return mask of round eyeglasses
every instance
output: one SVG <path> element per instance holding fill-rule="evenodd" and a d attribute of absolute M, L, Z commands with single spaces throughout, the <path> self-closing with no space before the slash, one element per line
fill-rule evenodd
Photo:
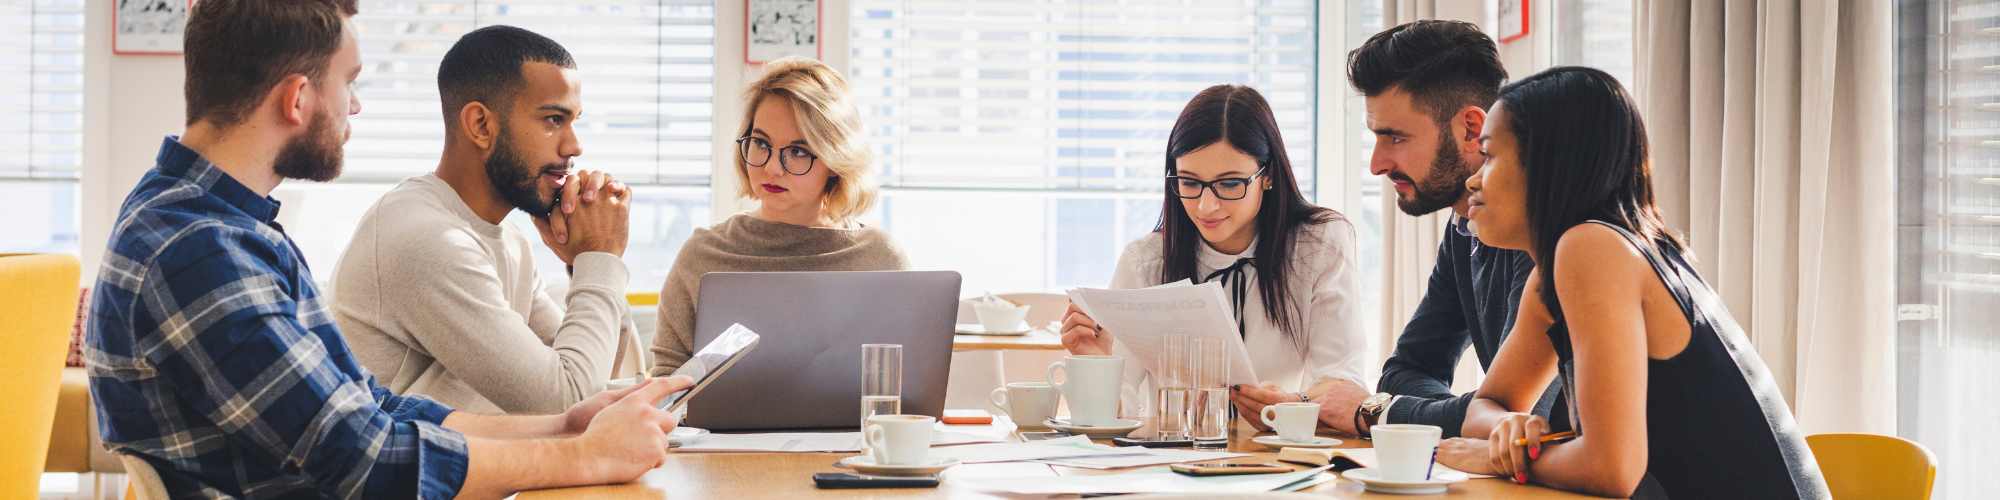
<path fill-rule="evenodd" d="M 788 146 L 777 149 L 776 155 L 783 171 L 793 175 L 807 175 L 816 163 L 817 156 L 800 146 Z M 736 140 L 740 156 L 747 165 L 754 167 L 764 167 L 774 155 L 773 146 L 764 139 L 752 136 L 746 136 Z M 798 170 L 794 170 L 793 165 L 801 166 Z"/>
<path fill-rule="evenodd" d="M 1177 196 L 1184 199 L 1197 199 L 1201 197 L 1204 191 L 1213 191 L 1220 200 L 1239 200 L 1245 198 L 1254 179 L 1261 176 L 1265 169 L 1261 167 L 1258 171 L 1247 177 L 1225 178 L 1216 179 L 1212 181 L 1203 181 L 1189 177 L 1177 176 L 1167 176 L 1169 187 L 1174 190 Z"/>

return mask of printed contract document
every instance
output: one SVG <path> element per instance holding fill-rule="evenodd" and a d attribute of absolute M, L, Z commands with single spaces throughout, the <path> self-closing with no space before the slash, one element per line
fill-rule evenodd
<path fill-rule="evenodd" d="M 1149 288 L 1125 290 L 1083 288 L 1068 290 L 1068 295 L 1079 308 L 1113 336 L 1116 346 L 1130 353 L 1132 358 L 1126 361 L 1128 367 L 1136 361 L 1151 376 L 1156 387 L 1162 383 L 1160 359 L 1164 350 L 1166 334 L 1186 333 L 1195 339 L 1218 339 L 1224 341 L 1230 369 L 1225 384 L 1257 385 L 1256 376 L 1233 314 L 1232 306 L 1218 283 L 1212 282 L 1194 286 L 1188 279 Z"/>

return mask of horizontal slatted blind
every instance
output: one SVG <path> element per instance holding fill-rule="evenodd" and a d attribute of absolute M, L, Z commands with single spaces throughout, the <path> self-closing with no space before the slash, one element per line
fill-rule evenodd
<path fill-rule="evenodd" d="M 363 111 L 352 119 L 354 134 L 346 149 L 348 161 L 342 181 L 387 182 L 433 170 L 442 151 L 444 121 L 435 81 L 438 62 L 461 35 L 479 27 L 501 24 L 517 26 L 547 36 L 564 45 L 578 62 L 584 109 L 576 124 L 585 155 L 576 159 L 577 167 L 609 171 L 625 182 L 640 185 L 707 185 L 710 171 L 714 22 L 713 0 L 456 0 L 417 2 L 364 2 L 355 20 L 359 30 L 364 70 L 356 85 Z"/>
<path fill-rule="evenodd" d="M 0 178 L 23 179 L 76 179 L 80 163 L 84 17 L 82 0 L 0 0 Z"/>
<path fill-rule="evenodd" d="M 853 0 L 851 74 L 886 186 L 913 188 L 1139 190 L 1161 190 L 1167 135 L 1181 109 L 1199 90 L 1218 83 L 1250 84 L 1271 101 L 1302 189 L 1312 189 L 1315 87 L 1315 3 L 1301 0 L 1094 0 L 962 1 Z"/>

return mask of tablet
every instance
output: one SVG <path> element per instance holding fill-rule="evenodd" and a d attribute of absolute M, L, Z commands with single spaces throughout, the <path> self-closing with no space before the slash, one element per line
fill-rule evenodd
<path fill-rule="evenodd" d="M 679 409 L 687 399 L 697 393 L 757 345 L 761 337 L 739 323 L 733 324 L 714 340 L 703 347 L 681 367 L 675 371 L 673 375 L 685 375 L 696 380 L 691 388 L 668 396 L 657 403 L 657 407 L 671 412 Z"/>

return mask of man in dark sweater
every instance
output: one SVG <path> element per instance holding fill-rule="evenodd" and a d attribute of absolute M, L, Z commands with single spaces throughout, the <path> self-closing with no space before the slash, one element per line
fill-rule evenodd
<path fill-rule="evenodd" d="M 1394 27 L 1377 34 L 1349 55 L 1349 82 L 1366 97 L 1367 125 L 1377 136 L 1369 171 L 1393 182 L 1399 209 L 1415 217 L 1450 208 L 1455 216 L 1441 243 L 1426 294 L 1397 342 L 1395 352 L 1385 363 L 1376 394 L 1357 387 L 1339 386 L 1312 400 L 1321 404 L 1320 421 L 1336 430 L 1367 437 L 1369 427 L 1382 422 L 1439 425 L 1447 437 L 1457 437 L 1474 394 L 1454 395 L 1449 391 L 1461 356 L 1470 344 L 1483 367 L 1490 367 L 1505 337 L 1509 334 L 1532 261 L 1525 252 L 1484 246 L 1465 225 L 1468 193 L 1464 183 L 1483 161 L 1478 137 L 1498 89 L 1506 79 L 1494 42 L 1474 25 L 1455 21 L 1425 20 Z M 1534 411 L 1548 418 L 1560 390 L 1552 385 Z M 1254 397 L 1282 398 L 1286 395 L 1255 392 Z M 1566 418 L 1551 418 L 1552 425 L 1566 428 Z"/>
<path fill-rule="evenodd" d="M 1490 368 L 1504 338 L 1510 333 L 1525 282 L 1534 265 L 1526 252 L 1489 247 L 1478 241 L 1464 216 L 1468 207 L 1465 181 L 1483 161 L 1478 137 L 1498 88 L 1507 78 L 1493 42 L 1473 24 L 1451 21 L 1426 20 L 1395 27 L 1376 35 L 1349 56 L 1350 83 L 1365 96 L 1369 127 L 1379 137 L 1370 164 L 1371 173 L 1388 177 L 1394 183 L 1399 209 L 1415 217 L 1449 207 L 1455 216 L 1441 243 L 1425 296 L 1397 342 L 1394 354 L 1385 363 L 1377 392 L 1353 407 L 1329 409 L 1360 423 L 1362 436 L 1373 423 L 1415 423 L 1441 426 L 1446 437 L 1457 436 L 1474 393 L 1453 396 L 1450 388 L 1459 359 L 1469 343 L 1483 368 Z M 1547 418 L 1560 390 L 1552 385 L 1534 411 Z"/>

